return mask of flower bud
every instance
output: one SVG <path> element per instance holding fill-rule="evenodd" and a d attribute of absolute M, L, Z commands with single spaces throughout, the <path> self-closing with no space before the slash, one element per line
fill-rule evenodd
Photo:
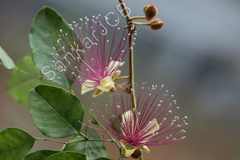
<path fill-rule="evenodd" d="M 153 30 L 157 30 L 161 29 L 164 23 L 163 21 L 157 18 L 158 19 L 154 19 L 151 23 L 151 29 Z"/>
<path fill-rule="evenodd" d="M 132 155 L 130 156 L 135 159 L 139 159 L 142 155 L 142 151 L 140 149 L 136 149 Z"/>
<path fill-rule="evenodd" d="M 148 21 L 152 20 L 158 13 L 158 11 L 157 7 L 153 4 L 149 4 L 145 6 L 143 10 L 145 14 L 145 16 L 147 20 Z"/>
<path fill-rule="evenodd" d="M 108 92 L 112 93 L 116 93 L 117 90 L 115 86 Z"/>

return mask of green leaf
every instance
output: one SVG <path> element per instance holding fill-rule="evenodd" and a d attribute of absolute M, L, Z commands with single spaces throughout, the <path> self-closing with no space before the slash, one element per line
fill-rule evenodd
<path fill-rule="evenodd" d="M 122 132 L 121 129 L 120 125 L 121 121 L 120 123 L 119 118 L 114 118 L 116 117 L 112 118 L 111 117 L 111 121 L 109 121 L 109 126 L 110 124 L 111 128 L 113 128 L 115 132 L 119 133 Z"/>
<path fill-rule="evenodd" d="M 10 127 L 5 129 L 1 132 L 0 133 L 0 160 L 18 160 L 22 159 L 25 155 L 32 147 L 35 141 L 35 138 L 25 131 L 22 130 L 18 128 L 12 127 Z"/>
<path fill-rule="evenodd" d="M 74 152 L 60 152 L 62 153 L 57 153 L 50 156 L 45 159 L 46 160 L 86 160 L 86 155 L 80 153 Z"/>
<path fill-rule="evenodd" d="M 105 147 L 101 141 L 89 141 L 77 142 L 75 141 L 78 141 L 85 140 L 85 138 L 80 136 L 74 136 L 69 142 L 76 142 L 76 143 L 73 143 L 67 144 L 65 148 L 64 147 L 64 151 L 74 151 L 82 153 L 86 155 L 95 153 L 96 155 L 96 157 L 107 157 L 107 152 Z M 99 137 L 94 129 L 87 127 L 83 127 L 85 128 L 81 129 L 81 133 L 82 133 L 88 136 L 89 134 L 89 137 L 87 137 L 91 140 L 101 140 L 101 138 Z"/>
<path fill-rule="evenodd" d="M 60 88 L 52 87 L 54 86 L 38 85 L 35 89 L 30 91 L 28 99 L 29 110 L 36 127 L 38 128 L 41 133 L 48 137 L 55 138 L 61 138 L 79 134 L 82 124 L 77 121 L 83 122 L 84 114 L 84 109 L 82 104 L 76 96 Z"/>
<path fill-rule="evenodd" d="M 87 160 L 95 160 L 97 158 L 97 154 L 93 152 L 89 152 L 87 155 Z"/>
<path fill-rule="evenodd" d="M 29 38 L 30 42 L 30 46 L 32 49 L 32 57 L 35 64 L 37 68 L 41 70 L 43 74 L 54 82 L 60 85 L 72 86 L 72 85 L 74 81 L 68 79 L 61 74 L 57 71 L 56 71 L 55 67 L 51 66 L 55 64 L 51 61 L 55 61 L 54 57 L 50 54 L 52 53 L 56 53 L 53 47 L 57 47 L 56 48 L 60 56 L 63 57 L 65 56 L 64 52 L 62 51 L 57 42 L 58 38 L 59 40 L 60 29 L 62 29 L 63 33 L 67 33 L 68 34 L 68 38 L 70 42 L 73 42 L 72 33 L 72 31 L 70 27 L 66 21 L 61 17 L 61 15 L 51 8 L 47 7 L 44 7 L 37 13 L 33 21 L 30 32 Z M 53 76 L 53 72 L 55 73 L 54 78 Z M 61 81 L 57 78 L 60 77 Z M 58 63 L 55 65 L 59 66 Z"/>
<path fill-rule="evenodd" d="M 22 159 L 24 160 L 43 160 L 47 157 L 51 155 L 59 152 L 60 151 L 46 150 L 38 150 L 40 151 L 36 151 L 34 152 L 29 154 Z"/>
<path fill-rule="evenodd" d="M 97 154 L 93 152 L 89 152 L 87 156 L 87 160 L 111 160 L 111 159 L 103 157 L 97 157 Z"/>
<path fill-rule="evenodd" d="M 39 79 L 45 79 L 42 77 L 44 77 L 40 72 L 38 68 L 35 67 L 32 60 L 30 56 L 25 56 L 21 61 L 16 64 L 17 68 L 29 73 L 33 75 L 27 75 L 20 72 L 16 70 L 13 71 L 11 75 L 7 85 L 7 89 L 10 95 L 17 101 L 21 103 L 27 104 L 27 100 L 28 92 L 35 87 L 40 84 L 47 84 L 47 83 Z"/>
<path fill-rule="evenodd" d="M 15 67 L 15 63 L 14 62 L 3 49 L 0 45 L 0 60 L 2 60 L 2 62 L 5 67 L 5 68 L 9 69 L 13 69 Z"/>

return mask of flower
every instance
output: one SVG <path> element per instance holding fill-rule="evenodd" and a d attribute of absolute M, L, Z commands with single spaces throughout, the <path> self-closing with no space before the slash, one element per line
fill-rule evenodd
<path fill-rule="evenodd" d="M 129 36 L 131 36 L 133 32 L 133 27 L 129 34 L 126 29 L 122 35 L 121 39 L 118 44 L 117 39 L 120 28 L 116 25 L 114 28 L 112 39 L 107 39 L 108 32 L 109 32 L 111 28 L 110 26 L 108 30 L 108 24 L 103 25 L 99 19 L 99 17 L 92 18 L 92 24 L 90 28 L 89 24 L 89 20 L 87 17 L 85 23 L 80 17 L 81 25 L 73 21 L 72 30 L 72 36 L 74 40 L 73 42 L 70 41 L 67 34 L 63 34 L 63 30 L 60 30 L 61 33 L 60 38 L 58 41 L 59 45 L 65 56 L 61 57 L 55 48 L 57 53 L 54 57 L 56 60 L 55 66 L 58 71 L 66 77 L 74 81 L 82 84 L 81 94 L 85 93 L 96 88 L 96 90 L 92 97 L 95 97 L 104 92 L 115 92 L 116 90 L 115 84 L 114 82 L 121 72 L 118 68 L 124 64 L 124 59 L 127 57 L 129 52 L 132 48 L 131 45 L 135 43 L 133 42 L 129 45 L 125 45 L 129 43 L 128 42 Z"/>
<path fill-rule="evenodd" d="M 134 158 L 138 158 L 141 156 L 141 152 L 144 151 L 148 152 L 151 150 L 146 146 L 151 146 L 162 145 L 171 143 L 176 142 L 186 137 L 182 135 L 186 132 L 180 128 L 186 125 L 185 119 L 188 117 L 179 118 L 178 116 L 175 116 L 172 114 L 180 108 L 176 106 L 176 100 L 171 100 L 173 97 L 173 95 L 167 98 L 167 90 L 162 94 L 160 94 L 164 86 L 162 85 L 159 91 L 154 94 L 155 89 L 156 91 L 156 86 L 153 86 L 146 91 L 144 82 L 143 85 L 139 87 L 137 85 L 136 93 L 138 93 L 136 97 L 136 110 L 132 109 L 132 103 L 131 99 L 130 94 L 124 95 L 122 90 L 122 95 L 118 97 L 118 101 L 115 100 L 114 96 L 110 95 L 110 107 L 112 111 L 110 114 L 109 110 L 108 105 L 102 107 L 105 114 L 105 116 L 100 114 L 96 107 L 96 111 L 90 109 L 93 113 L 106 129 L 106 131 L 115 136 L 119 140 L 120 144 L 124 157 L 132 156 Z M 111 113 L 113 114 L 111 117 Z"/>

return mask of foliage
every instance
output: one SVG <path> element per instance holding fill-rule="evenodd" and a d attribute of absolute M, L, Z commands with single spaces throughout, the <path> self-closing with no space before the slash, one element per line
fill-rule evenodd
<path fill-rule="evenodd" d="M 19 61 L 16 65 L 3 49 L 0 46 L 0 60 L 2 60 L 2 64 L 8 69 L 14 69 L 8 83 L 7 88 L 10 95 L 17 101 L 21 103 L 28 104 L 30 113 L 35 125 L 44 136 L 51 138 L 62 138 L 76 135 L 68 142 L 62 142 L 44 138 L 35 138 L 25 131 L 18 128 L 12 127 L 4 129 L 0 134 L 0 160 L 14 160 L 18 159 L 29 160 L 43 160 L 80 159 L 97 160 L 104 159 L 108 160 L 106 149 L 100 139 L 95 130 L 91 128 L 85 127 L 81 129 L 84 116 L 84 107 L 80 100 L 72 93 L 63 88 L 59 88 L 59 85 L 71 87 L 73 82 L 52 68 L 52 57 L 51 53 L 54 52 L 53 46 L 58 45 L 57 41 L 59 37 L 59 28 L 70 35 L 72 31 L 67 22 L 54 10 L 48 7 L 43 7 L 36 15 L 33 21 L 29 37 L 30 43 L 32 50 L 32 57 L 28 56 Z M 64 144 L 62 145 L 63 151 L 43 150 L 37 151 L 27 154 L 37 140 L 51 141 Z M 47 70 L 49 74 L 42 75 L 41 71 L 44 66 L 48 66 Z M 88 137 L 84 136 L 90 134 L 94 134 L 89 139 L 99 141 L 88 141 Z M 58 49 L 58 53 L 63 55 L 65 54 Z M 53 75 L 55 76 L 52 82 L 50 81 Z"/>

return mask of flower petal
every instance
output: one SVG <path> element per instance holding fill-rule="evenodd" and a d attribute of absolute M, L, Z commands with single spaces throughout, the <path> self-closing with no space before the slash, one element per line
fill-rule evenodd
<path fill-rule="evenodd" d="M 117 69 L 117 68 L 122 66 L 124 63 L 117 61 L 111 61 L 107 67 L 107 70 L 106 68 L 105 73 L 108 72 L 109 73 L 113 72 L 113 70 Z"/>
<path fill-rule="evenodd" d="M 122 152 L 124 157 L 126 157 L 126 158 L 131 156 L 137 148 L 130 145 L 126 146 L 120 141 L 120 144 Z"/>
<path fill-rule="evenodd" d="M 140 149 L 147 152 L 148 154 L 150 151 L 150 149 L 146 146 L 141 146 L 136 149 Z"/>
<path fill-rule="evenodd" d="M 85 93 L 94 89 L 95 89 L 98 84 L 96 82 L 89 80 L 85 80 L 83 84 L 82 85 L 81 94 L 85 94 Z"/>
<path fill-rule="evenodd" d="M 153 119 L 153 120 L 149 122 L 145 128 L 142 130 L 147 131 L 145 135 L 144 133 L 144 136 L 147 136 L 154 133 L 155 132 L 160 129 L 160 127 L 156 119 Z"/>
<path fill-rule="evenodd" d="M 96 90 L 92 96 L 95 97 L 99 96 L 103 91 L 99 89 L 96 89 Z"/>
<path fill-rule="evenodd" d="M 113 82 L 121 73 L 121 70 L 117 70 L 112 77 Z"/>
<path fill-rule="evenodd" d="M 123 133 L 123 134 L 125 137 L 127 133 L 124 132 L 133 132 L 134 128 L 134 115 L 132 111 L 130 110 L 126 112 L 122 115 L 122 122 L 125 129 Z"/>

